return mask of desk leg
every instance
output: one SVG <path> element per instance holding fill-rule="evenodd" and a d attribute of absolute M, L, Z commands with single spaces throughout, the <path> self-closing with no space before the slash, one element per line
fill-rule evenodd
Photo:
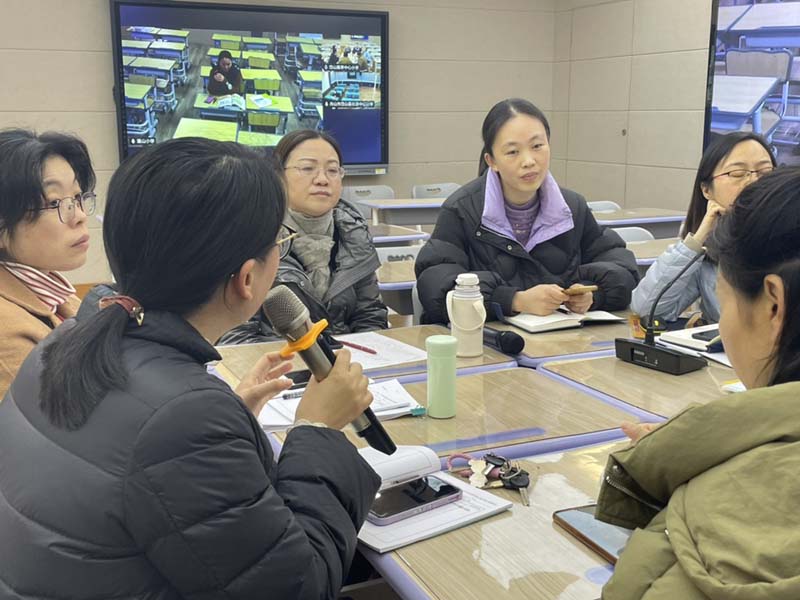
<path fill-rule="evenodd" d="M 761 113 L 762 105 L 759 105 L 753 114 L 753 132 L 760 135 L 762 131 L 762 120 Z"/>
<path fill-rule="evenodd" d="M 379 218 L 381 209 L 376 208 L 372 208 L 372 221 L 373 225 L 377 225 L 381 222 Z"/>

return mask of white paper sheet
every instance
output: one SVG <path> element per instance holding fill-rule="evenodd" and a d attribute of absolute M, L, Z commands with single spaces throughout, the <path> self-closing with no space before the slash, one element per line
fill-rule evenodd
<path fill-rule="evenodd" d="M 347 341 L 375 350 L 378 354 L 373 354 L 345 346 L 352 356 L 352 362 L 360 363 L 365 371 L 374 370 L 407 363 L 426 361 L 427 357 L 426 351 L 383 335 L 371 332 L 335 336 L 337 339 Z"/>

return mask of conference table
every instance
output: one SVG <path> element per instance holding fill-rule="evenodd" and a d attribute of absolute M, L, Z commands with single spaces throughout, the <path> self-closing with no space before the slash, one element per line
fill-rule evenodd
<path fill-rule="evenodd" d="M 514 503 L 512 509 L 465 527 L 382 555 L 362 547 L 362 552 L 403 600 L 451 599 L 470 600 L 592 600 L 600 597 L 602 587 L 613 572 L 611 565 L 552 522 L 552 513 L 558 510 L 593 503 L 597 497 L 600 481 L 609 453 L 627 447 L 626 441 L 547 453 L 536 453 L 522 459 L 520 464 L 532 474 L 529 492 L 531 507 L 522 506 L 517 491 L 491 490 Z"/>
<path fill-rule="evenodd" d="M 582 391 L 602 401 L 627 411 L 636 412 L 641 416 L 647 413 L 664 417 L 671 417 L 693 403 L 705 404 L 726 394 L 720 389 L 723 385 L 736 380 L 735 372 L 728 367 L 709 360 L 709 366 L 697 371 L 678 376 L 657 371 L 622 361 L 613 356 L 567 361 L 563 360 L 543 363 L 538 370 L 543 374 Z"/>

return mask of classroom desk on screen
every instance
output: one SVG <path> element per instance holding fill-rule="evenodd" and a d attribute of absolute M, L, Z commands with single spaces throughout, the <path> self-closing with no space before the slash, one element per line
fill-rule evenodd
<path fill-rule="evenodd" d="M 257 132 L 251 132 L 243 130 L 239 130 L 236 141 L 241 144 L 250 146 L 261 147 L 275 147 L 283 136 L 278 134 L 274 134 Z"/>
<path fill-rule="evenodd" d="M 413 241 L 426 240 L 430 237 L 429 234 L 413 229 L 405 227 L 385 224 L 374 224 L 369 226 L 369 230 L 374 245 L 378 246 L 393 245 L 403 245 Z"/>
<path fill-rule="evenodd" d="M 738 6 L 719 6 L 717 16 L 717 32 L 727 32 L 744 14 L 748 12 L 751 7 L 750 5 L 742 5 Z"/>
<path fill-rule="evenodd" d="M 715 130 L 730 131 L 736 131 L 746 124 L 748 120 L 752 120 L 753 131 L 760 134 L 763 128 L 761 114 L 761 108 L 778 83 L 777 79 L 773 77 L 759 77 L 724 75 L 715 75 L 714 82 L 711 128 Z"/>
<path fill-rule="evenodd" d="M 179 122 L 173 138 L 190 137 L 203 137 L 220 141 L 236 141 L 238 132 L 238 124 L 234 122 L 227 122 L 183 117 Z"/>
<path fill-rule="evenodd" d="M 289 115 L 294 113 L 294 106 L 290 97 L 274 95 L 260 94 L 251 94 L 247 93 L 245 97 L 246 101 L 246 109 L 248 113 L 275 114 L 279 114 L 279 122 L 276 127 L 275 134 L 285 134 Z M 260 98 L 270 102 L 266 106 L 258 103 Z M 243 73 L 249 70 L 244 68 Z M 251 123 L 248 119 L 248 127 Z"/>
<path fill-rule="evenodd" d="M 188 38 L 191 32 L 184 30 L 169 29 L 167 28 L 162 28 L 158 30 L 158 37 L 163 40 L 169 42 L 179 42 L 188 43 Z"/>
<path fill-rule="evenodd" d="M 537 368 L 546 361 L 606 356 L 614 353 L 614 338 L 619 337 L 629 337 L 630 331 L 628 322 L 612 323 L 593 323 L 581 327 L 540 333 L 530 333 L 508 324 L 497 321 L 487 323 L 487 327 L 502 331 L 512 331 L 520 335 L 525 342 L 523 352 L 516 357 L 519 364 L 526 367 Z M 618 315 L 627 317 L 628 312 L 619 312 Z"/>
<path fill-rule="evenodd" d="M 243 44 L 247 50 L 269 50 L 273 44 L 273 40 L 269 38 L 259 37 L 246 37 L 246 36 L 241 39 Z"/>
<path fill-rule="evenodd" d="M 269 69 L 275 61 L 275 55 L 271 52 L 260 50 L 243 50 L 241 54 L 243 61 L 247 61 L 247 68 L 262 68 Z"/>
<path fill-rule="evenodd" d="M 553 380 L 533 370 L 517 368 L 458 377 L 456 381 L 457 415 L 450 419 L 407 416 L 383 422 L 385 428 L 396 444 L 428 446 L 443 458 L 455 452 L 494 451 L 508 458 L 515 458 L 536 452 L 537 445 L 545 442 L 560 443 L 573 447 L 590 443 L 599 443 L 623 437 L 619 425 L 632 417 L 625 412 L 597 400 L 580 391 Z M 423 406 L 427 406 L 427 383 L 404 384 L 407 391 Z M 365 447 L 367 443 L 348 428 L 344 432 L 356 447 Z M 282 444 L 286 434 L 281 432 L 275 435 Z"/>
<path fill-rule="evenodd" d="M 173 70 L 177 64 L 174 59 L 138 57 L 128 66 L 132 69 L 134 73 L 139 74 L 157 77 L 163 79 L 174 81 L 174 77 Z"/>
<path fill-rule="evenodd" d="M 226 51 L 225 49 L 218 47 L 213 47 L 208 49 L 207 53 L 207 57 L 213 58 L 217 58 L 221 52 Z M 243 57 L 241 51 L 237 50 L 227 50 L 231 55 L 233 60 L 239 60 Z"/>
<path fill-rule="evenodd" d="M 441 206 L 446 198 L 436 198 L 434 199 L 392 199 L 358 200 L 358 202 L 372 209 L 372 216 L 373 224 L 383 223 L 400 225 L 435 224 Z"/>
<path fill-rule="evenodd" d="M 674 237 L 678 235 L 680 227 L 686 216 L 684 211 L 656 208 L 635 208 L 631 209 L 622 209 L 615 211 L 604 211 L 592 212 L 598 224 L 608 227 L 630 227 L 637 226 L 648 230 L 657 238 Z"/>
<path fill-rule="evenodd" d="M 219 346 L 217 349 L 222 357 L 222 361 L 216 365 L 216 369 L 223 378 L 235 387 L 238 382 L 264 353 L 278 350 L 284 346 L 284 342 L 278 341 L 258 344 Z M 512 368 L 517 366 L 516 360 L 485 346 L 483 356 L 468 358 L 457 358 L 457 375 L 464 375 Z M 432 335 L 445 335 L 450 333 L 447 328 L 436 325 L 424 325 L 411 327 L 382 330 L 377 333 L 421 349 L 425 349 L 425 339 Z M 403 384 L 426 380 L 427 361 L 418 361 L 365 372 L 372 378 L 398 378 Z M 295 370 L 306 369 L 298 355 L 292 364 Z"/>
<path fill-rule="evenodd" d="M 461 600 L 526 600 L 534 598 L 542 600 L 591 600 L 600 597 L 602 587 L 614 572 L 610 564 L 552 522 L 552 513 L 558 510 L 596 502 L 600 480 L 610 453 L 625 448 L 628 442 L 620 442 L 529 456 L 521 460 L 522 467 L 535 475 L 529 489 L 530 507 L 521 506 L 518 492 L 503 490 L 491 491 L 515 503 L 511 510 L 456 530 L 382 555 L 361 546 L 361 550 L 392 588 L 405 600 L 457 598 Z"/>
<path fill-rule="evenodd" d="M 123 55 L 134 56 L 147 56 L 147 51 L 151 44 L 151 41 L 139 40 L 121 40 L 122 53 Z"/>
<path fill-rule="evenodd" d="M 709 360 L 709 366 L 694 372 L 678 376 L 667 374 L 621 361 L 614 356 L 579 360 L 546 362 L 540 366 L 539 371 L 564 383 L 570 384 L 597 398 L 628 411 L 636 409 L 664 417 L 671 417 L 692 403 L 705 404 L 726 394 L 720 389 L 723 384 L 737 379 L 734 370 Z"/>
<path fill-rule="evenodd" d="M 302 70 L 298 72 L 298 78 L 302 88 L 310 88 L 321 89 L 324 75 L 324 71 L 308 71 Z"/>
<path fill-rule="evenodd" d="M 131 36 L 134 40 L 155 40 L 160 28 L 145 26 L 132 26 L 127 28 L 127 31 L 130 32 Z"/>
<path fill-rule="evenodd" d="M 223 34 L 219 33 L 214 33 L 212 36 L 212 40 L 214 43 L 215 47 L 220 47 L 221 42 L 240 43 L 242 42 L 242 36 L 240 35 Z"/>
<path fill-rule="evenodd" d="M 740 39 L 744 35 L 743 47 L 755 45 L 762 48 L 795 48 L 800 47 L 800 5 L 796 2 L 780 2 L 782 3 L 754 4 L 729 30 L 730 35 Z M 747 43 L 752 41 L 756 43 Z"/>

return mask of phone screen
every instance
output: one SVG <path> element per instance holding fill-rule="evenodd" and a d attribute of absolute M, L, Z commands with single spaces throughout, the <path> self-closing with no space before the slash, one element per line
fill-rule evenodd
<path fill-rule="evenodd" d="M 455 499 L 462 493 L 459 489 L 436 477 L 428 476 L 385 489 L 377 494 L 370 511 L 375 516 L 382 519 L 405 512 L 430 503 L 450 497 Z"/>
<path fill-rule="evenodd" d="M 302 369 L 304 370 L 294 371 L 289 373 L 285 376 L 294 381 L 290 389 L 295 389 L 302 388 L 306 387 L 311 376 L 311 372 L 307 369 Z"/>
<path fill-rule="evenodd" d="M 711 330 L 695 333 L 692 336 L 692 338 L 704 341 L 709 342 L 718 336 L 719 336 L 719 329 L 713 329 Z"/>
<path fill-rule="evenodd" d="M 599 549 L 608 556 L 613 558 L 612 562 L 615 563 L 633 531 L 597 520 L 594 516 L 596 505 L 591 505 L 558 511 L 554 515 L 554 521 L 565 528 L 579 539 L 594 549 Z"/>

